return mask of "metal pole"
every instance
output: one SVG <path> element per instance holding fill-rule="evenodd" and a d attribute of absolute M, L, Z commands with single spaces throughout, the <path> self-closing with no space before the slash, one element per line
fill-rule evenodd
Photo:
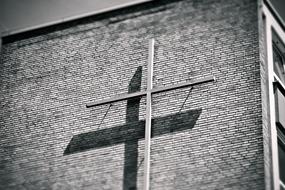
<path fill-rule="evenodd" d="M 147 98 L 146 113 L 145 132 L 145 153 L 144 174 L 144 190 L 149 190 L 150 174 L 150 155 L 151 135 L 151 93 L 152 87 L 153 69 L 153 65 L 154 45 L 154 39 L 150 39 L 149 42 L 149 52 L 148 67 L 147 86 L 147 91 L 146 100 Z"/>

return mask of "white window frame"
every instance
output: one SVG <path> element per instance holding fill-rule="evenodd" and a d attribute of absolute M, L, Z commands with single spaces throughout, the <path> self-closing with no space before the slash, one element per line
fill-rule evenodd
<path fill-rule="evenodd" d="M 285 33 L 266 5 L 264 5 L 262 9 L 263 15 L 265 16 L 266 22 L 265 21 L 266 32 L 265 37 L 266 35 L 267 55 L 267 60 L 269 88 L 269 101 L 270 121 L 270 125 L 271 135 L 272 165 L 273 170 L 272 174 L 273 180 L 273 186 L 274 190 L 280 190 L 280 185 L 285 186 L 280 180 L 279 176 L 279 172 L 278 149 L 278 139 L 276 126 L 275 109 L 275 99 L 274 94 L 273 83 L 274 81 L 278 81 L 282 86 L 285 90 L 285 86 L 274 72 L 273 54 L 272 33 L 273 28 L 275 32 L 279 36 L 283 43 L 285 44 Z"/>

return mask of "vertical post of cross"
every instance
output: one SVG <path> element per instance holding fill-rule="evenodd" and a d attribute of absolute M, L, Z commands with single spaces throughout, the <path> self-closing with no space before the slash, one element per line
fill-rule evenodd
<path fill-rule="evenodd" d="M 151 134 L 151 95 L 152 85 L 153 71 L 153 67 L 154 47 L 154 39 L 150 39 L 149 42 L 149 49 L 148 68 L 147 80 L 147 84 L 146 103 L 147 101 L 146 110 L 145 130 L 145 152 L 144 175 L 144 190 L 148 190 L 149 189 L 150 175 L 150 154 Z"/>

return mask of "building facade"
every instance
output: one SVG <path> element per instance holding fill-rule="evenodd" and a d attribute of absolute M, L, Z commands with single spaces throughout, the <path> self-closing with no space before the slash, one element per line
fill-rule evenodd
<path fill-rule="evenodd" d="M 284 56 L 285 48 L 284 44 L 285 40 L 284 25 L 273 15 L 274 11 L 270 10 L 270 5 L 264 7 L 262 14 L 263 14 L 263 25 L 264 37 L 262 38 L 264 41 L 263 47 L 266 49 L 264 58 L 266 57 L 264 66 L 265 68 L 263 72 L 266 73 L 263 78 L 264 80 L 263 82 L 266 89 L 262 89 L 264 93 L 268 92 L 268 94 L 264 94 L 263 99 L 263 103 L 267 102 L 267 106 L 264 106 L 266 115 L 266 117 L 264 113 L 264 120 L 266 120 L 268 126 L 270 126 L 270 131 L 265 132 L 270 135 L 270 140 L 271 145 L 267 145 L 271 159 L 272 172 L 273 182 L 272 182 L 275 189 L 285 189 L 285 140 L 284 136 L 285 132 L 284 128 L 285 124 L 284 120 L 285 116 L 284 107 L 285 109 L 285 85 L 284 81 L 285 67 Z M 266 130 L 269 128 L 265 126 Z"/>
<path fill-rule="evenodd" d="M 147 99 L 143 96 L 86 108 L 89 103 L 141 92 L 147 90 L 148 39 L 154 39 L 153 89 L 159 89 L 188 82 L 191 86 L 155 93 L 152 97 L 152 132 L 150 158 L 150 189 L 242 189 L 275 190 L 284 189 L 285 135 L 284 130 L 285 84 L 284 43 L 285 39 L 284 26 L 273 13 L 268 3 L 255 0 L 216 0 L 188 1 L 174 0 L 148 2 L 18 34 L 2 37 L 0 72 L 0 136 L 0 189 L 121 189 L 128 190 L 143 189 L 144 183 L 145 148 L 144 131 Z"/>

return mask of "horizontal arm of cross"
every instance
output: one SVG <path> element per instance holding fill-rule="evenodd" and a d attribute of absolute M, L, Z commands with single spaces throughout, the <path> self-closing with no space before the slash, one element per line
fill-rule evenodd
<path fill-rule="evenodd" d="M 151 94 L 154 94 L 167 91 L 185 87 L 192 86 L 208 82 L 214 81 L 216 79 L 212 76 L 207 77 L 198 79 L 196 79 L 191 81 L 173 85 L 164 87 L 156 88 L 151 90 Z M 88 108 L 101 105 L 112 103 L 120 101 L 138 97 L 145 96 L 147 92 L 148 91 L 144 91 L 140 92 L 137 92 L 129 94 L 122 95 L 117 97 L 113 97 L 108 99 L 102 100 L 87 104 L 86 107 Z"/>

